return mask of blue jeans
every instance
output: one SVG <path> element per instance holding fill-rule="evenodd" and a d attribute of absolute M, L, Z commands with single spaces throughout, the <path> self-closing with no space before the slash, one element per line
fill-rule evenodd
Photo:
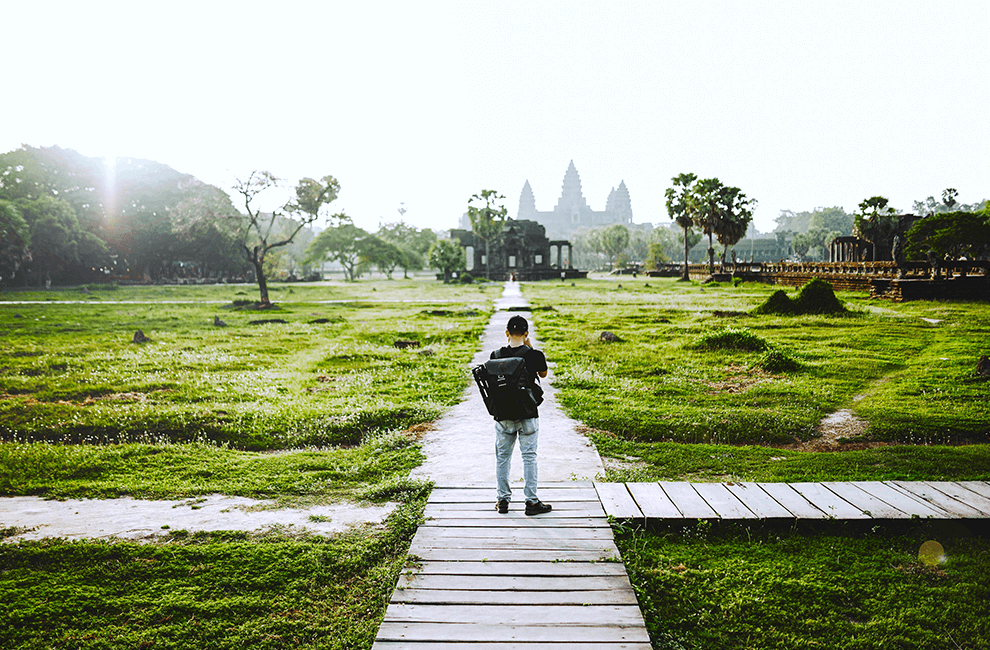
<path fill-rule="evenodd" d="M 534 503 L 538 501 L 537 490 L 537 449 L 539 425 L 538 417 L 521 420 L 495 421 L 496 442 L 495 443 L 497 496 L 498 500 L 511 500 L 511 490 L 508 478 L 513 450 L 518 439 L 523 462 L 524 488 L 524 495 L 527 503 Z"/>

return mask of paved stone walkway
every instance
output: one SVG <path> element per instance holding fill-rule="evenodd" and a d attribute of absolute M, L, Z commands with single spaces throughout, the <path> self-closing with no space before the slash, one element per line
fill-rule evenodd
<path fill-rule="evenodd" d="M 412 471 L 411 476 L 431 479 L 438 485 L 473 483 L 491 484 L 494 498 L 495 472 L 493 420 L 487 411 L 477 387 L 472 382 L 465 400 L 451 409 L 423 439 L 423 451 L 427 461 Z M 593 480 L 605 471 L 600 458 L 590 441 L 576 430 L 577 423 L 563 413 L 557 402 L 556 391 L 552 384 L 554 365 L 553 358 L 548 358 L 550 370 L 542 385 L 545 390 L 545 401 L 540 407 L 540 424 L 538 462 L 540 482 L 581 481 Z M 519 283 L 508 282 L 496 306 L 496 310 L 485 330 L 481 348 L 471 364 L 476 365 L 488 359 L 491 351 L 506 344 L 505 328 L 509 317 L 517 313 L 525 317 L 530 324 L 530 337 L 537 349 L 542 347 L 530 312 L 508 309 L 529 306 L 520 293 Z M 521 493 L 522 463 L 518 447 L 514 454 L 510 478 L 514 487 L 518 481 Z"/>

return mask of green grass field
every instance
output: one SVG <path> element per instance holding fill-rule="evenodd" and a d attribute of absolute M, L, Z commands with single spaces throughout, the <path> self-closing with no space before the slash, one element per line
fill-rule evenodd
<path fill-rule="evenodd" d="M 848 407 L 870 424 L 862 440 L 913 444 L 987 442 L 990 431 L 990 382 L 974 373 L 979 356 L 990 352 L 990 312 L 983 303 L 891 303 L 871 300 L 858 293 L 838 294 L 851 311 L 841 316 L 757 316 L 752 313 L 776 288 L 763 285 L 703 286 L 666 279 L 625 278 L 565 284 L 527 284 L 526 295 L 537 308 L 535 318 L 549 358 L 556 360 L 561 399 L 573 416 L 588 425 L 634 441 L 697 443 L 785 444 L 812 438 L 823 416 Z M 620 340 L 608 343 L 599 338 L 602 331 L 612 331 Z"/>
<path fill-rule="evenodd" d="M 415 431 L 456 403 L 469 381 L 467 366 L 502 285 L 452 285 L 412 280 L 272 286 L 278 309 L 261 312 L 234 306 L 257 298 L 253 286 L 97 288 L 0 293 L 0 496 L 186 498 L 216 493 L 270 499 L 293 506 L 351 500 L 402 502 L 384 524 L 328 538 L 290 532 L 193 534 L 177 530 L 154 542 L 49 540 L 0 545 L 0 618 L 0 648 L 370 648 L 431 486 L 406 477 L 423 460 Z M 665 280 L 624 278 L 523 285 L 567 411 L 587 426 L 600 454 L 613 460 L 607 480 L 990 480 L 990 385 L 972 372 L 987 343 L 990 317 L 982 303 L 876 303 L 859 294 L 838 294 L 852 312 L 843 316 L 758 316 L 751 314 L 775 289 L 758 285 L 704 287 Z M 839 526 L 790 528 L 711 526 L 618 531 L 618 540 L 657 648 L 981 648 L 990 643 L 986 586 L 990 550 L 983 527 L 933 527 L 923 521 L 867 529 Z M 847 407 L 870 424 L 855 451 L 798 452 L 781 446 L 815 437 L 822 416 Z M 944 542 L 949 560 L 939 567 L 925 567 L 916 550 L 928 538 Z M 142 329 L 152 342 L 131 343 L 135 329 Z M 602 330 L 615 332 L 617 342 L 602 342 Z M 415 341 L 419 347 L 395 348 L 397 340 Z"/>

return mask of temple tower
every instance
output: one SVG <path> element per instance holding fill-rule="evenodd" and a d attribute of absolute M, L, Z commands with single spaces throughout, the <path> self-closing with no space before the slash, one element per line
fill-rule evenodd
<path fill-rule="evenodd" d="M 562 187 L 562 193 L 553 211 L 571 222 L 578 222 L 583 214 L 591 211 L 583 195 L 580 178 L 572 159 L 564 175 Z"/>
<path fill-rule="evenodd" d="M 528 180 L 526 180 L 520 196 L 519 208 L 517 215 L 517 220 L 532 220 L 536 218 L 537 212 L 534 193 Z"/>

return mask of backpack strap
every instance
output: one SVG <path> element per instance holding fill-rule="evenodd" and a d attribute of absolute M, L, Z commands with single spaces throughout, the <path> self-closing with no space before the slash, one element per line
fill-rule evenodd
<path fill-rule="evenodd" d="M 513 349 L 513 354 L 510 355 L 510 357 L 516 357 L 523 356 L 532 349 L 528 345 L 523 345 Z M 502 353 L 503 348 L 501 347 L 496 349 L 494 359 L 503 358 Z M 517 350 L 523 351 L 520 353 L 514 352 Z"/>

